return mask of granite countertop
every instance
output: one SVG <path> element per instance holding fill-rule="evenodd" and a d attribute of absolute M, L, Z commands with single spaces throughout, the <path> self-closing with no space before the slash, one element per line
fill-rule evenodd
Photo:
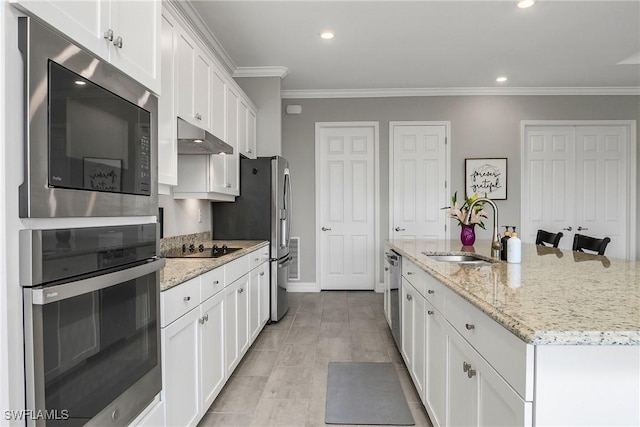
<path fill-rule="evenodd" d="M 482 266 L 434 261 L 422 253 L 441 254 L 473 252 L 480 257 L 490 260 L 490 241 L 476 241 L 474 246 L 464 249 L 458 241 L 419 241 L 387 240 L 390 246 L 444 284 L 454 292 L 471 303 L 524 341 L 535 345 L 548 344 L 577 345 L 640 345 L 640 262 L 537 246 L 522 243 L 522 264 L 511 264 L 501 261 Z"/>
<path fill-rule="evenodd" d="M 184 282 L 241 257 L 246 254 L 265 246 L 268 246 L 269 241 L 251 240 L 211 240 L 207 241 L 200 241 L 206 248 L 210 248 L 215 244 L 221 247 L 224 243 L 229 247 L 240 247 L 242 249 L 218 258 L 167 258 L 165 266 L 160 273 L 160 290 L 164 291 L 176 286 Z"/>

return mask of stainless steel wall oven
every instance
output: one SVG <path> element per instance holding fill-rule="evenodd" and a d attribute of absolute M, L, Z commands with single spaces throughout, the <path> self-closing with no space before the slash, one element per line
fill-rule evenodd
<path fill-rule="evenodd" d="M 87 425 L 116 426 L 126 425 L 146 407 L 161 390 L 159 299 L 159 272 L 165 261 L 158 257 L 158 224 L 150 224 L 89 228 L 43 230 L 24 230 L 20 231 L 21 283 L 24 287 L 26 384 L 28 414 L 47 414 L 30 420 L 32 425 L 63 426 Z"/>
<path fill-rule="evenodd" d="M 20 189 L 20 217 L 83 217 L 148 216 L 157 214 L 157 99 L 153 94 L 109 64 L 99 59 L 31 18 L 19 18 L 19 48 L 23 56 L 25 75 L 25 153 L 24 182 Z"/>

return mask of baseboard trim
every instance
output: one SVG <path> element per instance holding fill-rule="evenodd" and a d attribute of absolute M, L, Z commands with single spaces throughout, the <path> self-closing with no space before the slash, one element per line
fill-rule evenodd
<path fill-rule="evenodd" d="M 287 285 L 287 292 L 320 292 L 320 288 L 318 286 L 315 282 L 304 282 L 290 281 Z"/>

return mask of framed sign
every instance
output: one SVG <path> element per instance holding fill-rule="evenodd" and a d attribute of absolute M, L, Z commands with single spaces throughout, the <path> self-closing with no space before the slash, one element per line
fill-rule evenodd
<path fill-rule="evenodd" d="M 465 189 L 467 198 L 476 193 L 480 196 L 485 196 L 493 200 L 507 200 L 507 158 L 467 158 L 465 161 Z"/>

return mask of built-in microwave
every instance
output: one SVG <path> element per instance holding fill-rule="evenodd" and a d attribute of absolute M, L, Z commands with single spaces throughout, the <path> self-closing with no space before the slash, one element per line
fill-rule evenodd
<path fill-rule="evenodd" d="M 85 217 L 148 216 L 157 214 L 157 98 L 149 91 L 112 66 L 31 18 L 19 18 L 19 46 L 24 62 L 26 140 L 25 151 L 24 181 L 20 189 L 20 217 Z"/>

